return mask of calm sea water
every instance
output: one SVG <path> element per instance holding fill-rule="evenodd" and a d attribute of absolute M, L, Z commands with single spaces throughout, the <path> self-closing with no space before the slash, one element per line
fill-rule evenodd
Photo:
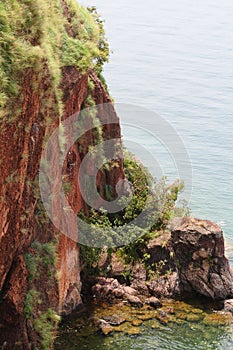
<path fill-rule="evenodd" d="M 105 76 L 116 102 L 134 104 L 144 106 L 166 118 L 174 127 L 183 140 L 192 162 L 193 174 L 192 198 L 189 204 L 194 215 L 203 219 L 208 218 L 221 224 L 229 244 L 228 255 L 233 258 L 232 248 L 233 244 L 233 127 L 233 0 L 162 0 L 120 0 L 116 1 L 102 0 L 80 0 L 83 5 L 95 5 L 106 21 L 105 27 L 113 52 L 110 63 L 105 67 Z M 216 338 L 205 336 L 205 328 L 193 332 L 188 329 L 170 330 L 166 333 L 153 334 L 150 330 L 137 339 L 120 337 L 115 341 L 95 339 L 83 342 L 83 348 L 91 350 L 110 348 L 123 349 L 188 349 L 190 343 L 192 349 L 215 349 L 224 350 L 233 348 L 232 341 L 228 341 L 228 336 L 216 329 Z M 137 141 L 154 153 L 158 150 L 146 133 L 136 131 Z M 176 176 L 168 160 L 164 156 L 163 171 L 171 179 Z M 133 137 L 134 130 L 123 126 L 123 135 L 125 139 Z M 135 120 L 135 125 L 141 125 L 143 120 Z"/>
<path fill-rule="evenodd" d="M 106 32 L 113 52 L 110 62 L 105 69 L 105 76 L 116 102 L 136 104 L 147 107 L 165 118 L 173 125 L 183 140 L 192 162 L 193 176 L 192 196 L 190 206 L 194 215 L 203 219 L 207 218 L 220 223 L 224 230 L 229 243 L 233 242 L 233 125 L 233 0 L 175 0 L 144 0 L 120 0 L 116 1 L 102 0 L 80 0 L 83 5 L 95 5 L 105 20 Z M 137 132 L 137 140 L 153 153 L 153 140 L 148 139 L 148 134 Z M 164 157 L 163 172 L 173 178 L 173 170 L 168 159 Z M 130 137 L 135 131 L 123 127 L 123 137 Z M 135 125 L 143 125 L 143 120 L 135 120 Z"/>

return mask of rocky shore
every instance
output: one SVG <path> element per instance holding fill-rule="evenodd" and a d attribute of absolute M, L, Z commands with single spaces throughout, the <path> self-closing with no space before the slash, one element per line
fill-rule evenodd
<path fill-rule="evenodd" d="M 224 307 L 224 302 L 228 311 L 232 311 L 232 304 L 230 299 L 233 297 L 233 275 L 228 261 L 224 254 L 224 241 L 222 229 L 217 224 L 207 221 L 190 218 L 174 219 L 169 231 L 150 241 L 147 245 L 147 249 L 146 254 L 148 254 L 150 266 L 153 266 L 153 273 L 148 273 L 148 269 L 139 261 L 132 265 L 127 265 L 118 257 L 116 253 L 112 253 L 110 260 L 107 254 L 103 254 L 99 263 L 99 267 L 103 273 L 106 266 L 110 266 L 110 269 L 106 276 L 90 277 L 87 282 L 92 292 L 93 298 L 97 303 L 102 302 L 112 304 L 122 302 L 138 308 L 148 307 L 160 308 L 167 299 L 182 300 L 189 297 L 199 300 L 204 298 L 211 301 L 218 301 L 220 309 Z M 125 271 L 128 271 L 128 279 L 126 279 Z"/>

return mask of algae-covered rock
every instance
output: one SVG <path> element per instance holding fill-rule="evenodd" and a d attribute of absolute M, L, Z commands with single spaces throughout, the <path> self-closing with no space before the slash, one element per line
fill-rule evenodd
<path fill-rule="evenodd" d="M 114 331 L 117 332 L 122 332 L 128 334 L 129 329 L 134 328 L 130 322 L 126 322 L 118 326 L 114 327 Z"/>
<path fill-rule="evenodd" d="M 110 324 L 112 326 L 116 326 L 121 324 L 125 322 L 126 320 L 125 318 L 117 315 L 113 315 L 111 316 L 107 316 L 103 317 L 103 320 Z"/>
<path fill-rule="evenodd" d="M 203 310 L 196 308 L 192 308 L 192 313 L 195 314 L 200 314 L 198 315 L 203 314 Z"/>
<path fill-rule="evenodd" d="M 149 320 L 154 318 L 156 316 L 154 314 L 150 313 L 145 313 L 141 315 L 138 315 L 138 318 L 143 321 Z"/>
<path fill-rule="evenodd" d="M 230 318 L 229 315 L 230 314 L 218 313 L 212 313 L 207 315 L 206 315 L 203 320 L 203 323 L 210 326 L 221 326 L 226 325 L 233 321 L 231 316 Z"/>
<path fill-rule="evenodd" d="M 186 320 L 189 322 L 195 322 L 199 321 L 201 317 L 200 316 L 199 314 L 195 314 L 191 313 L 192 314 L 188 314 L 186 317 Z"/>
<path fill-rule="evenodd" d="M 160 323 L 158 321 L 154 320 L 153 321 L 152 325 L 151 323 L 151 328 L 154 329 L 160 329 Z"/>
<path fill-rule="evenodd" d="M 176 324 L 181 325 L 185 324 L 186 323 L 185 319 L 181 319 L 173 315 L 169 317 L 169 321 Z"/>
<path fill-rule="evenodd" d="M 139 327 L 132 327 L 128 329 L 127 332 L 128 335 L 136 335 L 140 334 L 141 330 Z"/>
<path fill-rule="evenodd" d="M 132 321 L 132 325 L 135 326 L 139 326 L 144 322 L 140 319 L 136 319 Z"/>
<path fill-rule="evenodd" d="M 167 312 L 161 311 L 156 315 L 156 317 L 159 321 L 159 322 L 163 324 L 167 324 L 169 321 L 168 315 L 165 313 Z"/>
<path fill-rule="evenodd" d="M 164 311 L 166 314 L 171 315 L 175 314 L 175 311 L 173 307 L 169 306 L 165 306 L 161 308 L 160 307 L 160 311 Z"/>
<path fill-rule="evenodd" d="M 106 336 L 110 334 L 114 330 L 113 326 L 112 326 L 107 322 L 103 320 L 100 320 L 99 327 L 100 330 L 102 334 Z"/>

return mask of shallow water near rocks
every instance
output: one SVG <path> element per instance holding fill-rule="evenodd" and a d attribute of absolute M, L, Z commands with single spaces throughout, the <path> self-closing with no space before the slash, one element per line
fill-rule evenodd
<path fill-rule="evenodd" d="M 218 350 L 233 349 L 233 316 L 229 313 L 213 312 L 211 306 L 204 309 L 202 306 L 183 302 L 174 302 L 170 301 L 165 303 L 162 308 L 156 310 L 148 306 L 141 308 L 133 308 L 124 304 L 119 304 L 111 306 L 91 304 L 81 312 L 75 312 L 65 320 L 61 326 L 59 335 L 56 340 L 55 350 L 82 350 L 86 349 L 91 350 L 116 349 L 140 350 L 144 349 L 173 350 L 185 349 L 200 350 Z M 110 317 L 114 315 L 126 320 L 119 325 L 112 326 L 112 331 L 106 336 L 99 331 L 98 320 Z"/>

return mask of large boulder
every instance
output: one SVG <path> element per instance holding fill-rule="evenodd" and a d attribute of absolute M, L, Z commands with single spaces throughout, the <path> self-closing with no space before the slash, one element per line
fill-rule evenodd
<path fill-rule="evenodd" d="M 213 299 L 220 300 L 233 297 L 233 277 L 230 268 L 229 263 L 224 254 L 224 242 L 223 233 L 220 227 L 213 222 L 190 218 L 184 218 L 179 221 L 173 229 L 171 235 L 171 242 L 174 253 L 174 257 L 179 275 L 180 285 L 183 292 L 194 292 Z"/>

